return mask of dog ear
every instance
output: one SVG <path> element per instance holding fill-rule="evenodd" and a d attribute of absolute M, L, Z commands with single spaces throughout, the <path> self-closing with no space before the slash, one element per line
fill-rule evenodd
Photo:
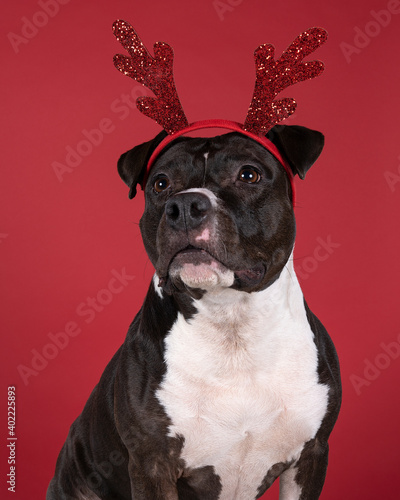
<path fill-rule="evenodd" d="M 294 174 L 298 174 L 301 179 L 304 179 L 306 174 L 309 169 L 317 159 L 321 153 L 324 145 L 324 137 L 322 133 L 307 128 L 302 126 L 292 125 L 293 126 L 277 125 L 268 132 L 267 137 L 277 146 L 279 150 L 286 158 Z"/>
<path fill-rule="evenodd" d="M 120 156 L 117 167 L 120 176 L 130 189 L 129 194 L 130 199 L 134 198 L 136 194 L 136 185 L 142 183 L 146 168 L 148 162 L 152 153 L 158 145 L 167 135 L 166 131 L 162 131 L 153 139 L 135 147 Z"/>

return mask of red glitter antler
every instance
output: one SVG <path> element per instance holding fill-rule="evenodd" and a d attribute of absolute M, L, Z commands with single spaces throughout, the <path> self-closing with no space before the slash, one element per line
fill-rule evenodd
<path fill-rule="evenodd" d="M 265 134 L 276 124 L 291 115 L 296 110 L 296 101 L 292 98 L 274 99 L 282 90 L 298 82 L 316 77 L 323 71 L 325 65 L 320 61 L 301 62 L 305 57 L 317 49 L 327 38 L 327 32 L 321 28 L 313 28 L 300 34 L 286 50 L 278 60 L 274 61 L 274 47 L 269 44 L 259 46 L 254 53 L 256 65 L 256 82 L 253 96 L 243 128 L 257 135 Z"/>
<path fill-rule="evenodd" d="M 152 57 L 130 24 L 118 19 L 113 25 L 113 32 L 117 39 L 128 52 L 130 57 L 119 54 L 114 56 L 114 66 L 126 75 L 132 78 L 152 91 L 156 97 L 139 97 L 136 102 L 138 109 L 147 116 L 153 119 L 165 129 L 168 134 L 173 134 L 189 125 L 178 97 L 173 76 L 173 50 L 168 44 L 161 42 L 154 43 L 154 57 Z"/>

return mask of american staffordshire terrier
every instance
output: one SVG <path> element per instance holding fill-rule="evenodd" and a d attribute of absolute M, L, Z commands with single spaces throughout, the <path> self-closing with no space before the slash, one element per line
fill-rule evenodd
<path fill-rule="evenodd" d="M 47 500 L 248 500 L 260 498 L 279 476 L 280 480 L 280 500 L 318 500 L 323 486 L 328 462 L 328 440 L 339 413 L 341 394 L 339 364 L 333 343 L 323 326 L 305 302 L 293 265 L 295 222 L 290 178 L 278 160 L 259 143 L 236 131 L 211 138 L 178 137 L 156 157 L 145 184 L 145 209 L 140 224 L 144 244 L 155 273 L 143 305 L 130 326 L 125 342 L 113 357 L 79 417 L 74 422 L 57 462 L 56 472 L 47 492 Z M 294 175 L 303 178 L 323 149 L 323 134 L 303 127 L 276 125 L 267 134 L 287 161 Z M 153 140 L 134 148 L 121 156 L 117 167 L 133 198 L 138 183 L 142 183 L 150 155 L 166 134 L 162 132 Z"/>

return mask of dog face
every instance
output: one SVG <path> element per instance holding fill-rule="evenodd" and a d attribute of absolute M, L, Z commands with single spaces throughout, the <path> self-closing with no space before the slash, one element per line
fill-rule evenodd
<path fill-rule="evenodd" d="M 179 138 L 161 153 L 152 167 L 145 188 L 145 210 L 139 224 L 146 250 L 165 291 L 184 290 L 195 296 L 206 291 L 227 287 L 248 292 L 261 290 L 275 282 L 293 250 L 295 234 L 295 221 L 291 198 L 290 182 L 284 169 L 266 149 L 251 139 L 237 132 L 211 138 Z M 299 160 L 299 147 L 293 137 L 288 141 L 288 131 L 294 127 L 281 127 L 272 129 L 271 137 L 285 154 L 293 170 L 302 177 L 322 149 L 323 139 L 322 134 L 300 127 L 292 131 L 314 146 L 307 148 L 302 143 L 302 161 Z M 159 137 L 152 142 L 135 148 L 121 157 L 119 167 L 121 176 L 133 190 L 142 177 L 147 158 L 159 142 Z M 141 155 L 141 163 L 136 159 Z"/>
<path fill-rule="evenodd" d="M 179 139 L 155 163 L 146 186 L 146 207 L 140 225 L 146 249 L 159 277 L 166 286 L 170 279 L 174 287 L 181 289 L 183 284 L 191 288 L 207 289 L 225 286 L 251 291 L 263 288 L 273 281 L 289 256 L 294 240 L 295 227 L 289 182 L 285 171 L 265 148 L 240 134 L 230 134 L 210 139 Z"/>

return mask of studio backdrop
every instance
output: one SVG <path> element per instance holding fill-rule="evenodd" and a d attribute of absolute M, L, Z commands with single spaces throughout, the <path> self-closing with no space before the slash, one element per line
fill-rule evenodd
<path fill-rule="evenodd" d="M 189 121 L 217 118 L 243 121 L 252 95 L 255 75 L 253 52 L 262 43 L 273 43 L 279 56 L 300 32 L 317 25 L 326 29 L 330 38 L 313 56 L 325 62 L 325 73 L 310 82 L 299 83 L 281 96 L 294 97 L 298 103 L 297 112 L 285 122 L 322 131 L 326 142 L 324 152 L 303 181 L 296 179 L 297 195 L 296 205 L 297 233 L 294 264 L 310 308 L 321 319 L 336 344 L 341 364 L 344 395 L 342 410 L 330 440 L 331 454 L 323 500 L 398 500 L 400 332 L 399 323 L 399 237 L 400 180 L 399 105 L 400 71 L 400 0 L 281 1 L 263 0 L 114 0 L 23 0 L 4 4 L 0 20 L 2 101 L 0 257 L 1 275 L 0 495 L 2 499 L 41 500 L 54 473 L 56 459 L 70 426 L 79 413 L 109 360 L 124 340 L 129 325 L 141 304 L 154 271 L 143 248 L 138 224 L 144 206 L 143 193 L 129 201 L 127 187 L 119 178 L 116 167 L 120 154 L 153 137 L 162 129 L 135 108 L 136 97 L 151 93 L 113 68 L 112 55 L 123 50 L 112 35 L 112 21 L 124 18 L 135 27 L 148 48 L 163 40 L 175 48 L 174 73 L 179 95 Z M 277 499 L 277 484 L 261 498 Z"/>

